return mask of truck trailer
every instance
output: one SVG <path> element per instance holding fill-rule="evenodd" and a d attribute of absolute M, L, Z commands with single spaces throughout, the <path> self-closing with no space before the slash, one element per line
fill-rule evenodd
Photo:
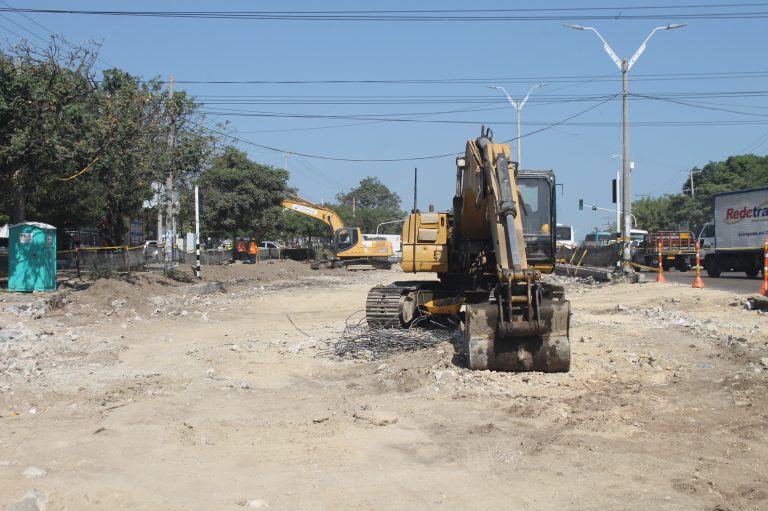
<path fill-rule="evenodd" d="M 702 263 L 710 277 L 717 278 L 723 271 L 744 272 L 750 278 L 757 277 L 763 265 L 764 240 L 768 238 L 768 187 L 721 193 L 714 196 L 714 221 L 706 224 L 699 235 Z"/>
<path fill-rule="evenodd" d="M 641 244 L 633 249 L 633 260 L 643 265 L 653 267 L 657 266 L 660 253 L 663 268 L 666 272 L 673 266 L 682 272 L 686 272 L 694 265 L 695 257 L 695 236 L 690 231 L 659 231 L 645 234 Z"/>

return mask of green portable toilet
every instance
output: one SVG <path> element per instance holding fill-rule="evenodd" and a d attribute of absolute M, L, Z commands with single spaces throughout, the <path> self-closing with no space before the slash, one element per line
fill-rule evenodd
<path fill-rule="evenodd" d="M 51 291 L 56 289 L 56 228 L 50 225 L 36 222 L 27 222 L 14 225 L 9 228 L 8 265 L 9 276 L 8 289 L 14 291 L 26 292 L 37 291 Z"/>

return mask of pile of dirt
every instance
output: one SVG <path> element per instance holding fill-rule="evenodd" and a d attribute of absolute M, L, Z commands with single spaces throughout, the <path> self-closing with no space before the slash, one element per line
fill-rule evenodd
<path fill-rule="evenodd" d="M 113 320 L 139 320 L 149 315 L 164 315 L 165 308 L 172 312 L 194 304 L 188 303 L 197 294 L 193 290 L 195 285 L 207 282 L 222 282 L 227 286 L 235 284 L 279 285 L 313 278 L 348 277 L 353 274 L 344 270 L 312 270 L 307 263 L 287 260 L 283 261 L 264 261 L 253 265 L 240 263 L 202 267 L 202 281 L 195 277 L 194 268 L 187 266 L 175 267 L 171 274 L 144 272 L 93 281 L 80 281 L 67 286 L 70 291 L 63 312 L 68 317 L 87 319 L 92 322 L 107 322 Z"/>
<path fill-rule="evenodd" d="M 340 274 L 346 270 L 311 270 L 309 263 L 290 260 L 277 261 L 272 259 L 254 264 L 246 264 L 239 262 L 233 264 L 213 265 L 205 265 L 201 267 L 202 280 L 207 281 L 230 282 L 254 281 L 263 282 L 272 282 L 280 280 L 289 280 L 302 277 L 327 274 Z M 196 281 L 194 265 L 183 265 L 176 268 L 176 274 L 181 278 L 192 282 Z"/>
<path fill-rule="evenodd" d="M 68 296 L 64 311 L 71 316 L 90 316 L 93 320 L 93 313 L 102 316 L 111 316 L 115 313 L 136 315 L 147 313 L 152 307 L 151 297 L 162 295 L 176 295 L 186 284 L 168 278 L 161 274 L 149 273 L 135 273 L 117 278 L 99 279 L 93 282 L 84 282 L 79 284 L 74 292 L 71 292 Z"/>

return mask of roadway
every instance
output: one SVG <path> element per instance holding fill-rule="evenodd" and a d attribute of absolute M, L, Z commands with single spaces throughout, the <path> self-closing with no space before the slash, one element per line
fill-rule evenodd
<path fill-rule="evenodd" d="M 719 278 L 709 278 L 704 270 L 702 277 L 706 288 L 714 289 L 743 294 L 756 294 L 762 285 L 762 275 L 758 278 L 750 279 L 742 272 L 723 272 Z M 686 272 L 680 272 L 674 269 L 663 273 L 668 282 L 674 282 L 683 285 L 691 286 L 696 274 L 694 270 Z M 656 272 L 643 271 L 646 280 L 656 280 Z"/>

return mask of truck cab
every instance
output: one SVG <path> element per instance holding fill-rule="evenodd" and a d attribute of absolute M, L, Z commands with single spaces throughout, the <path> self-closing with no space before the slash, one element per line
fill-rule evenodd
<path fill-rule="evenodd" d="M 715 226 L 713 222 L 708 222 L 703 227 L 698 237 L 700 249 L 700 257 L 703 258 L 708 254 L 714 253 L 715 247 Z"/>

